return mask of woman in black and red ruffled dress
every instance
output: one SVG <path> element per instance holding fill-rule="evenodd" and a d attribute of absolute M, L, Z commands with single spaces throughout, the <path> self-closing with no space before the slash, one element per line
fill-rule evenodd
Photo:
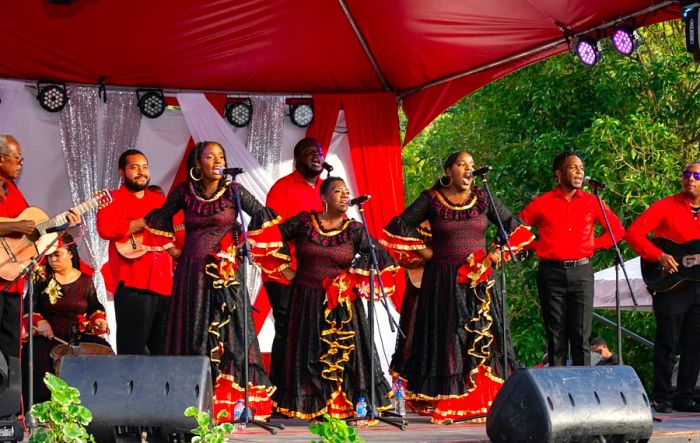
<path fill-rule="evenodd" d="M 144 236 L 144 244 L 162 247 L 164 242 L 171 246 L 173 230 L 172 216 L 184 209 L 185 227 L 185 243 L 173 277 L 173 289 L 166 334 L 166 353 L 170 355 L 204 355 L 210 357 L 214 382 L 214 412 L 224 409 L 229 413 L 228 421 L 232 419 L 235 402 L 243 397 L 243 376 L 244 358 L 248 358 L 249 370 L 250 407 L 256 419 L 264 419 L 270 416 L 272 409 L 271 395 L 274 389 L 264 371 L 257 336 L 250 312 L 244 314 L 238 269 L 237 249 L 240 244 L 240 227 L 237 211 L 242 210 L 262 223 L 274 219 L 275 215 L 261 204 L 243 187 L 239 186 L 242 209 L 237 207 L 231 185 L 218 171 L 226 166 L 225 152 L 217 142 L 200 142 L 191 151 L 187 161 L 189 179 L 172 190 L 163 206 L 144 217 L 148 231 Z M 244 320 L 248 323 L 248 343 L 243 343 Z"/>
<path fill-rule="evenodd" d="M 256 231 L 251 227 L 250 237 L 256 262 L 266 273 L 288 271 L 289 259 L 284 248 L 284 241 L 295 240 L 298 267 L 293 282 L 286 359 L 282 378 L 273 397 L 276 410 L 288 416 L 309 420 L 326 413 L 338 418 L 353 416 L 354 405 L 360 396 L 369 397 L 370 358 L 375 359 L 375 405 L 381 410 L 388 407 L 390 387 L 383 375 L 377 353 L 372 351 L 369 327 L 362 298 L 369 298 L 369 274 L 368 245 L 362 224 L 344 216 L 348 208 L 349 195 L 347 186 L 341 178 L 328 177 L 320 188 L 325 212 L 303 212 L 275 226 L 269 225 Z M 389 255 L 377 244 L 376 249 L 380 267 L 380 277 L 389 296 L 394 290 L 393 276 L 397 269 Z M 378 284 L 375 289 L 375 298 L 379 293 Z"/>
<path fill-rule="evenodd" d="M 473 184 L 470 172 L 475 168 L 472 156 L 465 152 L 457 152 L 450 155 L 444 164 L 444 175 L 432 189 L 423 192 L 400 216 L 394 218 L 385 229 L 382 242 L 402 266 L 412 267 L 425 265 L 415 308 L 409 311 L 401 323 L 409 341 L 399 340 L 392 363 L 394 374 L 405 381 L 407 392 L 406 397 L 418 411 L 432 415 L 433 421 L 439 423 L 451 419 L 485 414 L 503 381 L 503 374 L 500 339 L 502 328 L 496 302 L 492 297 L 492 268 L 502 260 L 496 247 L 487 245 L 486 232 L 489 222 L 496 224 L 496 219 L 485 192 Z M 510 243 L 517 251 L 534 238 L 530 230 L 496 199 L 495 206 L 506 230 L 512 233 Z M 425 235 L 418 229 L 426 221 L 430 222 L 430 246 L 426 246 Z"/>

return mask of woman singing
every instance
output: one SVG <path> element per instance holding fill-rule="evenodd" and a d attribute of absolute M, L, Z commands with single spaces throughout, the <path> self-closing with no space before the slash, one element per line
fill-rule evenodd
<path fill-rule="evenodd" d="M 399 216 L 394 218 L 386 228 L 382 243 L 389 248 L 400 263 L 409 267 L 425 264 L 420 291 L 410 321 L 401 321 L 410 343 L 399 341 L 397 348 L 401 355 L 394 355 L 393 368 L 407 384 L 407 398 L 422 412 L 431 413 L 433 421 L 439 423 L 449 419 L 484 414 L 503 382 L 503 369 L 500 363 L 500 318 L 494 310 L 491 288 L 493 284 L 491 268 L 501 261 L 500 253 L 486 242 L 486 231 L 489 222 L 496 224 L 496 218 L 485 191 L 474 185 L 470 172 L 475 168 L 473 158 L 468 152 L 454 152 L 444 162 L 444 176 L 430 189 L 425 191 Z M 493 201 L 506 230 L 513 233 L 509 243 L 516 250 L 533 240 L 532 234 L 499 200 Z M 417 228 L 427 220 L 432 234 L 429 248 L 424 241 L 425 237 Z"/>
<path fill-rule="evenodd" d="M 251 407 L 257 419 L 270 417 L 272 404 L 269 396 L 275 391 L 264 372 L 257 336 L 250 312 L 244 313 L 242 297 L 246 296 L 241 289 L 238 268 L 237 248 L 241 243 L 238 211 L 242 210 L 265 221 L 273 216 L 272 212 L 263 207 L 246 189 L 239 185 L 241 208 L 236 207 L 232 185 L 219 173 L 219 168 L 226 168 L 226 155 L 219 143 L 207 141 L 198 143 L 188 156 L 189 179 L 172 190 L 163 207 L 148 214 L 145 219 L 149 233 L 163 235 L 169 241 L 173 234 L 172 216 L 184 208 L 186 239 L 174 275 L 172 299 L 168 318 L 166 353 L 172 355 L 206 355 L 212 361 L 212 373 L 215 383 L 215 415 L 219 409 L 228 409 L 229 419 L 233 416 L 232 409 L 238 399 L 243 397 L 243 372 L 244 358 L 248 358 Z M 248 343 L 243 343 L 244 320 L 248 326 Z"/>
<path fill-rule="evenodd" d="M 101 337 L 109 333 L 104 307 L 97 299 L 96 291 L 91 278 L 80 271 L 80 260 L 77 246 L 70 234 L 64 233 L 59 240 L 55 251 L 47 256 L 48 268 L 40 267 L 36 275 L 37 279 L 35 290 L 33 323 L 34 335 L 33 343 L 34 351 L 34 403 L 50 399 L 50 392 L 43 382 L 44 373 L 54 370 L 53 362 L 50 354 L 52 349 L 60 344 L 54 338 L 80 343 L 95 343 L 109 348 L 109 343 Z M 28 381 L 27 376 L 28 346 L 24 345 L 22 349 L 24 399 L 28 399 Z M 28 319 L 26 314 L 22 336 L 27 337 Z"/>
<path fill-rule="evenodd" d="M 375 361 L 375 405 L 381 410 L 389 404 L 388 395 L 390 387 L 382 373 L 377 353 L 373 350 L 362 297 L 369 298 L 368 279 L 369 272 L 368 243 L 362 224 L 345 217 L 349 202 L 349 191 L 344 181 L 337 177 L 328 177 L 320 187 L 324 209 L 323 213 L 303 212 L 275 226 L 268 226 L 251 233 L 256 263 L 267 273 L 288 272 L 290 258 L 284 254 L 283 242 L 295 239 L 298 267 L 293 282 L 286 356 L 282 379 L 274 396 L 276 410 L 288 416 L 309 420 L 326 413 L 339 418 L 353 416 L 353 406 L 361 395 L 369 400 L 370 358 Z M 388 254 L 377 244 L 380 275 L 389 296 L 394 290 L 393 276 L 397 268 Z M 379 289 L 376 285 L 375 297 Z"/>

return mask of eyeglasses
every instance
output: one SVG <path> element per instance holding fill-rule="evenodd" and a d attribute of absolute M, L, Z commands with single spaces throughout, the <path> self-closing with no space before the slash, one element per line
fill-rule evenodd
<path fill-rule="evenodd" d="M 0 153 L 0 157 L 1 156 L 12 158 L 18 162 L 19 163 L 23 163 L 24 159 L 24 157 L 8 154 L 4 153 Z"/>
<path fill-rule="evenodd" d="M 690 179 L 691 175 L 696 181 L 700 181 L 700 172 L 697 171 L 695 172 L 687 170 L 683 173 L 682 177 L 685 179 Z"/>

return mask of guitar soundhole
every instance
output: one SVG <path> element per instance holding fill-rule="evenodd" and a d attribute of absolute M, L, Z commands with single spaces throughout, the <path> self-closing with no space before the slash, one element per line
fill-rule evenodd
<path fill-rule="evenodd" d="M 30 241 L 35 242 L 41 237 L 41 235 L 38 230 L 35 229 L 32 233 L 26 236 Z"/>

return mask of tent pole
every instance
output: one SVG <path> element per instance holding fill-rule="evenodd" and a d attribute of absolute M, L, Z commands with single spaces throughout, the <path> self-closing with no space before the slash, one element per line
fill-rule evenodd
<path fill-rule="evenodd" d="M 390 92 L 392 89 L 381 71 L 377 62 L 358 26 L 344 0 L 338 0 L 338 2 L 343 11 L 355 34 L 364 51 L 372 65 L 386 92 Z"/>

